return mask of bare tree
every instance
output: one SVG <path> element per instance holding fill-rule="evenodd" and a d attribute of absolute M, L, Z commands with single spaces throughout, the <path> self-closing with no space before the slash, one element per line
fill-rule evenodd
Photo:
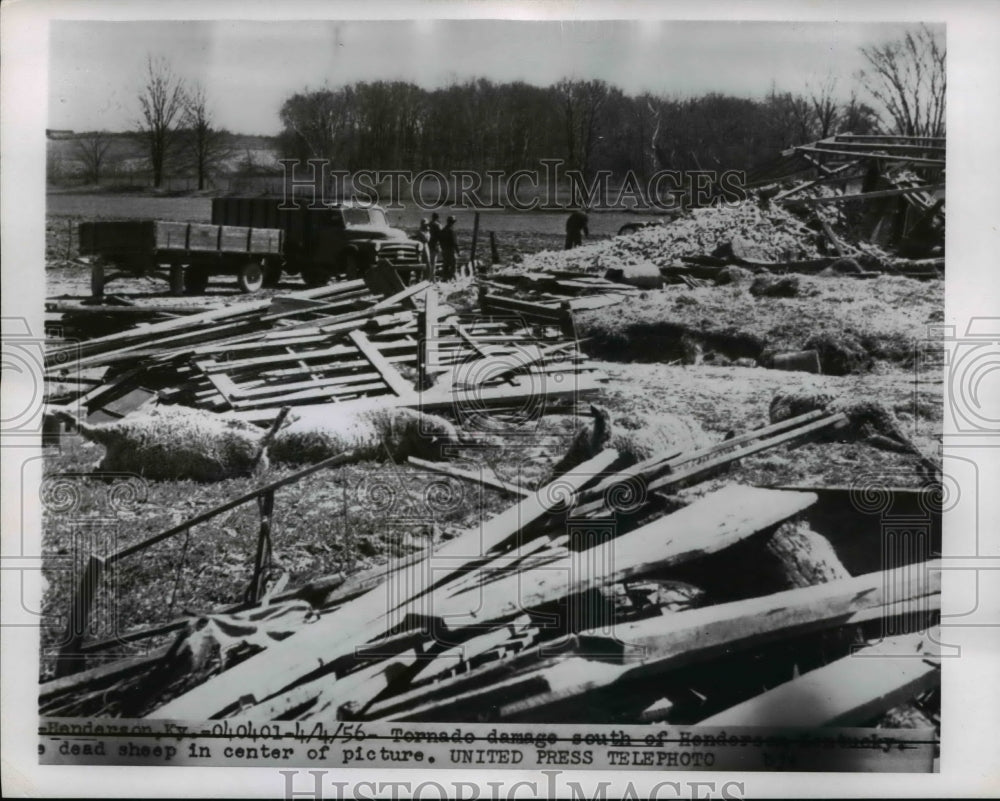
<path fill-rule="evenodd" d="M 186 104 L 186 91 L 182 80 L 174 74 L 168 62 L 148 56 L 146 82 L 138 97 L 143 117 L 139 123 L 139 133 L 146 145 L 155 187 L 161 187 L 164 176 L 166 165 L 176 143 L 178 129 Z"/>
<path fill-rule="evenodd" d="M 196 173 L 199 190 L 203 190 L 210 175 L 221 163 L 232 154 L 231 138 L 227 131 L 215 128 L 203 86 L 197 85 L 187 94 L 183 115 L 184 146 L 190 165 Z"/>
<path fill-rule="evenodd" d="M 99 184 L 103 170 L 110 158 L 110 151 L 114 142 L 113 137 L 110 133 L 103 131 L 96 131 L 78 135 L 73 141 L 73 151 L 76 158 L 83 166 L 83 175 L 88 183 Z"/>
<path fill-rule="evenodd" d="M 842 108 L 839 131 L 857 134 L 871 134 L 877 132 L 879 120 L 877 111 L 869 105 L 859 100 L 856 92 L 852 92 L 850 99 Z"/>
<path fill-rule="evenodd" d="M 887 114 L 895 133 L 910 136 L 943 136 L 945 131 L 946 75 L 946 48 L 939 35 L 924 24 L 908 32 L 903 38 L 875 47 L 860 48 L 870 67 L 860 73 L 863 84 Z"/>
<path fill-rule="evenodd" d="M 809 99 L 811 104 L 819 138 L 824 139 L 835 133 L 842 116 L 841 106 L 836 102 L 835 95 L 837 79 L 830 73 L 818 87 L 812 89 Z"/>

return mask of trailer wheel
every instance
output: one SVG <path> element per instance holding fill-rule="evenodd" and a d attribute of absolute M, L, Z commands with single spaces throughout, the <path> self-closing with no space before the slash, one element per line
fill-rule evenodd
<path fill-rule="evenodd" d="M 99 260 L 95 260 L 91 266 L 91 289 L 92 297 L 97 298 L 102 298 L 104 294 L 105 278 L 105 268 L 103 262 Z"/>
<path fill-rule="evenodd" d="M 282 267 L 280 263 L 270 262 L 265 262 L 263 269 L 263 286 L 266 288 L 272 288 L 277 286 L 282 276 Z"/>
<path fill-rule="evenodd" d="M 240 266 L 237 272 L 237 281 L 240 288 L 244 293 L 252 293 L 257 291 L 263 286 L 264 276 L 263 268 L 259 262 L 251 261 Z"/>
<path fill-rule="evenodd" d="M 199 295 L 204 293 L 209 283 L 210 276 L 208 267 L 201 265 L 189 265 L 185 271 L 184 278 L 184 285 L 186 293 L 190 295 Z"/>

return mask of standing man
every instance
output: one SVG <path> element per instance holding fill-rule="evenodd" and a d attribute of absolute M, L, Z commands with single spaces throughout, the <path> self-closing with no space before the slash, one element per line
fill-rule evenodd
<path fill-rule="evenodd" d="M 418 242 L 422 243 L 424 251 L 424 256 L 427 266 L 427 273 L 426 278 L 433 280 L 433 274 L 432 270 L 429 250 L 430 236 L 430 231 L 429 224 L 426 218 L 422 218 L 419 223 L 419 227 L 413 238 Z"/>
<path fill-rule="evenodd" d="M 570 249 L 582 245 L 583 236 L 589 236 L 588 223 L 588 215 L 582 210 L 577 210 L 573 211 L 569 216 L 566 223 L 566 232 L 565 249 Z"/>
<path fill-rule="evenodd" d="M 430 272 L 433 277 L 435 271 L 435 267 L 440 249 L 440 236 L 442 231 L 442 227 L 439 221 L 439 216 L 437 212 L 432 213 L 429 225 L 429 252 Z"/>
<path fill-rule="evenodd" d="M 456 275 L 456 261 L 459 251 L 456 233 L 454 227 L 456 220 L 455 216 L 449 216 L 445 226 L 441 231 L 438 238 L 442 257 L 442 280 L 453 280 Z"/>

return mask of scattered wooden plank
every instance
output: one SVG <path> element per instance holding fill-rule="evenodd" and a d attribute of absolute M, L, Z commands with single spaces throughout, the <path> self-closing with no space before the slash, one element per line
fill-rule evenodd
<path fill-rule="evenodd" d="M 643 664 L 633 669 L 637 675 L 652 667 L 656 669 L 708 659 L 716 655 L 765 644 L 775 639 L 833 627 L 853 626 L 863 622 L 900 615 L 931 614 L 940 608 L 940 561 L 929 561 L 842 580 L 676 613 L 665 619 L 652 619 L 618 626 L 616 630 L 617 647 L 602 632 L 580 634 L 582 644 L 597 636 L 608 653 L 616 653 L 623 659 L 639 658 Z M 924 619 L 920 628 L 926 628 L 931 622 Z"/>
<path fill-rule="evenodd" d="M 813 493 L 785 492 L 738 485 L 730 485 L 694 502 L 689 506 L 612 540 L 600 543 L 575 556 L 573 570 L 554 571 L 550 568 L 537 572 L 515 573 L 491 585 L 488 595 L 476 591 L 443 600 L 434 606 L 436 613 L 449 621 L 449 628 L 455 630 L 470 625 L 481 625 L 486 621 L 500 621 L 541 605 L 600 586 L 703 557 L 724 549 L 789 518 L 811 506 L 818 497 Z"/>
<path fill-rule="evenodd" d="M 416 395 L 414 388 L 382 354 L 371 342 L 364 333 L 359 330 L 353 330 L 348 336 L 362 354 L 378 372 L 391 390 L 398 396 L 402 398 L 408 398 Z"/>
<path fill-rule="evenodd" d="M 399 609 L 387 609 L 386 591 L 378 587 L 351 601 L 307 627 L 173 700 L 151 713 L 148 717 L 178 719 L 206 719 L 232 707 L 248 695 L 262 701 L 281 692 L 304 675 L 331 662 L 371 638 L 377 623 Z M 617 457 L 617 452 L 608 450 L 580 466 L 578 470 L 560 477 L 557 490 L 550 486 L 541 489 L 506 511 L 446 543 L 435 551 L 434 557 L 465 560 L 456 566 L 456 573 L 464 570 L 464 561 L 474 562 L 524 527 L 546 514 L 565 497 L 565 490 L 582 487 Z M 427 592 L 452 577 L 454 572 L 434 580 L 430 568 L 430 554 L 406 570 L 411 594 L 401 605 L 405 609 Z M 386 582 L 394 581 L 391 573 Z"/>
<path fill-rule="evenodd" d="M 940 658 L 927 649 L 937 639 L 924 632 L 887 639 L 858 651 L 700 721 L 699 726 L 748 726 L 764 724 L 777 727 L 860 726 L 869 724 L 879 715 L 940 683 Z"/>
<path fill-rule="evenodd" d="M 509 494 L 527 497 L 532 494 L 533 490 L 510 484 L 490 475 L 486 472 L 478 473 L 461 469 L 447 462 L 435 462 L 410 456 L 407 461 L 416 467 L 485 486 Z"/>

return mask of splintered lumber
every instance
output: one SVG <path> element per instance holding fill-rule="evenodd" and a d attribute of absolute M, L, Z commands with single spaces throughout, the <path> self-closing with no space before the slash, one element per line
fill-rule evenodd
<path fill-rule="evenodd" d="M 348 336 L 362 354 L 378 372 L 389 387 L 397 396 L 408 397 L 415 394 L 414 388 L 382 354 L 372 343 L 362 331 L 354 330 Z"/>
<path fill-rule="evenodd" d="M 647 481 L 672 471 L 679 465 L 717 456 L 754 440 L 767 438 L 813 422 L 827 415 L 823 410 L 814 410 L 804 414 L 771 424 L 694 451 L 655 456 L 624 469 L 602 481 L 593 488 L 581 494 L 581 501 L 591 501 L 601 497 L 606 491 L 620 482 L 635 476 L 643 476 Z"/>
<path fill-rule="evenodd" d="M 751 441 L 765 432 L 775 431 L 775 427 L 792 422 L 788 420 L 733 439 L 724 441 L 700 450 L 675 456 L 665 461 L 658 459 L 644 463 L 648 468 L 637 470 L 633 467 L 603 481 L 597 486 L 581 494 L 581 504 L 574 510 L 573 515 L 586 515 L 602 509 L 604 493 L 624 478 L 631 476 L 641 476 L 647 483 L 646 490 L 651 492 L 669 487 L 674 488 L 707 476 L 725 466 L 748 456 L 795 440 L 827 428 L 843 426 L 848 418 L 842 413 L 821 413 L 819 417 L 787 430 L 764 437 L 743 447 L 731 448 L 733 443 Z M 802 418 L 812 418 L 815 412 L 811 412 Z"/>
<path fill-rule="evenodd" d="M 809 507 L 816 499 L 815 494 L 762 489 L 733 485 L 698 501 L 688 507 L 616 539 L 600 543 L 575 555 L 564 551 L 566 569 L 555 569 L 551 562 L 535 569 L 508 570 L 485 591 L 482 580 L 472 582 L 464 592 L 456 592 L 451 583 L 432 596 L 429 606 L 437 619 L 453 634 L 487 625 L 500 625 L 530 609 L 659 568 L 685 562 L 724 549 Z M 349 704 L 363 708 L 375 696 L 363 694 L 365 681 L 352 674 L 332 684 L 327 676 L 315 680 L 316 692 L 324 695 L 326 707 Z M 301 688 L 289 695 L 286 703 L 268 707 L 269 714 L 283 714 L 293 701 L 302 702 Z"/>
<path fill-rule="evenodd" d="M 945 167 L 946 163 L 945 159 L 917 157 L 909 155 L 893 154 L 883 152 L 869 151 L 861 152 L 845 149 L 842 145 L 836 148 L 821 146 L 795 146 L 794 150 L 799 153 L 824 154 L 849 156 L 856 159 L 860 158 L 887 161 L 904 161 L 909 163 Z"/>
<path fill-rule="evenodd" d="M 940 683 L 940 658 L 927 648 L 938 640 L 929 631 L 891 638 L 869 646 L 700 721 L 698 726 L 734 726 L 765 725 L 779 727 L 858 726 L 867 724 L 888 710 Z"/>
<path fill-rule="evenodd" d="M 486 406 L 503 406 L 522 407 L 524 402 L 544 395 L 548 404 L 562 398 L 576 398 L 587 393 L 599 391 L 603 385 L 599 376 L 584 372 L 569 376 L 558 384 L 550 380 L 540 389 L 536 378 L 533 382 L 530 376 L 507 385 L 455 389 L 454 393 L 431 390 L 404 397 L 390 395 L 358 400 L 355 408 L 359 410 L 408 407 L 430 412 L 440 410 L 463 412 L 479 412 Z M 233 412 L 233 417 L 260 424 L 268 424 L 278 411 L 275 407 L 265 409 Z M 330 408 L 325 404 L 313 404 L 303 408 L 315 409 L 320 413 Z M 348 408 L 342 404 L 337 406 L 338 413 Z"/>
<path fill-rule="evenodd" d="M 531 712 L 590 690 L 611 687 L 627 688 L 632 682 L 679 667 L 752 648 L 809 631 L 853 625 L 875 619 L 911 614 L 917 605 L 925 618 L 940 608 L 940 562 L 927 562 L 821 585 L 701 608 L 616 626 L 612 637 L 602 631 L 582 632 L 578 638 L 580 653 L 607 653 L 613 663 L 627 668 L 616 675 L 613 671 L 600 677 L 606 681 L 581 680 L 576 690 L 564 690 L 560 693 L 542 692 L 522 700 L 504 712 L 511 714 Z M 908 581 L 914 572 L 926 577 L 926 581 Z M 630 661 L 640 659 L 640 665 L 628 668 Z M 926 618 L 920 628 L 926 628 L 931 622 Z M 859 657 L 858 663 L 869 661 Z"/>
<path fill-rule="evenodd" d="M 232 708 L 243 698 L 252 697 L 261 702 L 277 694 L 306 675 L 329 664 L 370 639 L 376 626 L 391 612 L 385 590 L 381 585 L 345 604 L 304 629 L 169 702 L 148 716 L 159 718 L 204 720 Z M 615 450 L 607 450 L 560 478 L 557 483 L 542 488 L 506 511 L 478 526 L 473 527 L 408 568 L 406 578 L 411 592 L 402 603 L 411 604 L 430 589 L 464 569 L 467 563 L 475 563 L 491 550 L 565 501 L 566 495 L 584 486 L 619 457 Z M 432 567 L 437 559 L 451 560 L 456 569 L 434 582 Z M 394 582 L 397 572 L 386 576 L 386 585 Z"/>
<path fill-rule="evenodd" d="M 625 661 L 638 657 L 643 663 L 633 669 L 637 675 L 647 670 L 704 660 L 721 654 L 765 644 L 776 639 L 828 628 L 853 626 L 864 622 L 903 615 L 928 617 L 940 608 L 941 565 L 939 561 L 929 561 L 822 584 L 676 613 L 671 616 L 617 625 L 613 643 L 604 633 L 593 632 L 580 635 L 581 643 L 591 640 Z M 931 622 L 924 619 L 920 628 L 926 628 Z"/>
<path fill-rule="evenodd" d="M 163 335 L 203 330 L 207 324 L 214 324 L 243 317 L 248 318 L 271 307 L 271 300 L 258 300 L 234 305 L 142 326 L 75 344 L 68 350 L 73 355 L 87 356 L 118 350 L 137 342 L 160 342 Z M 321 287 L 296 293 L 288 297 L 311 299 L 335 295 L 348 286 L 353 290 L 359 288 L 352 282 L 345 284 Z M 56 350 L 46 354 L 46 366 L 56 366 L 61 362 L 60 351 Z"/>
<path fill-rule="evenodd" d="M 634 576 L 694 560 L 725 549 L 757 533 L 765 530 L 803 511 L 817 501 L 815 493 L 772 490 L 740 485 L 729 485 L 679 510 L 614 539 L 599 543 L 572 556 L 574 569 L 567 571 L 544 570 L 513 573 L 492 585 L 487 596 L 481 598 L 478 585 L 469 594 L 456 596 L 435 605 L 435 612 L 449 619 L 449 628 L 455 630 L 465 625 L 481 625 L 483 621 L 502 620 L 532 608 L 603 585 L 623 581 Z"/>

